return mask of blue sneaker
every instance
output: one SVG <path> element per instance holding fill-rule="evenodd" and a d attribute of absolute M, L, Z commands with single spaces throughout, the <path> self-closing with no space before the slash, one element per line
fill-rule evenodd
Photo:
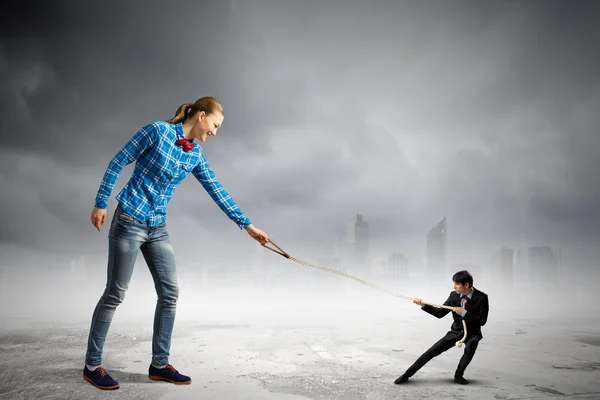
<path fill-rule="evenodd" d="M 119 388 L 118 382 L 111 377 L 103 367 L 97 367 L 94 371 L 90 371 L 85 365 L 84 367 L 83 374 L 83 378 L 90 383 L 96 387 L 100 389 L 107 390 L 114 390 Z"/>
<path fill-rule="evenodd" d="M 191 378 L 187 376 L 180 374 L 172 365 L 168 364 L 166 366 L 159 369 L 150 364 L 149 371 L 149 379 L 157 381 L 166 381 L 175 384 L 191 384 Z"/>

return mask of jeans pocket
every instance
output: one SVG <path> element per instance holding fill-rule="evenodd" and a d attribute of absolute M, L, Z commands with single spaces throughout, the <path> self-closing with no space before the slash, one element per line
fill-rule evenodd
<path fill-rule="evenodd" d="M 133 224 L 135 223 L 135 219 L 131 216 L 128 214 L 124 212 L 122 212 L 119 214 L 118 221 L 127 224 Z"/>

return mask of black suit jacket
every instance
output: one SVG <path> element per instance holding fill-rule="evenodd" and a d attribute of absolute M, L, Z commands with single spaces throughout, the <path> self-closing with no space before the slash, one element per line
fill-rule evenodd
<path fill-rule="evenodd" d="M 487 294 L 473 287 L 473 295 L 464 318 L 467 326 L 467 338 L 476 337 L 479 339 L 483 338 L 481 327 L 485 325 L 488 319 L 489 305 Z M 442 318 L 451 312 L 454 320 L 449 331 L 446 335 L 446 339 L 460 339 L 464 335 L 461 315 L 455 313 L 451 310 L 442 308 L 435 307 L 428 305 L 423 305 L 422 310 L 438 318 Z M 461 295 L 452 290 L 444 305 L 453 307 L 456 306 L 461 307 L 460 300 Z"/>

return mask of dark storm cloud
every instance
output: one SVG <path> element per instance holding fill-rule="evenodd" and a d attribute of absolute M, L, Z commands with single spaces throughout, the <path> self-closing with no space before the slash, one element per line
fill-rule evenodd
<path fill-rule="evenodd" d="M 173 3 L 170 7 L 145 2 L 25 4 L 6 21 L 0 45 L 2 178 L 2 240 L 36 246 L 85 248 L 98 240 L 87 221 L 95 193 L 110 158 L 143 123 L 171 117 L 178 105 L 208 94 L 222 99 L 227 116 L 218 136 L 203 146 L 219 180 L 258 226 L 290 242 L 319 242 L 334 232 L 342 233 L 346 219 L 359 211 L 370 221 L 373 243 L 387 251 L 417 243 L 410 257 L 421 257 L 424 235 L 444 214 L 449 218 L 453 240 L 468 245 L 479 240 L 485 248 L 503 242 L 574 241 L 580 236 L 597 236 L 599 191 L 594 181 L 600 162 L 597 155 L 599 103 L 597 25 L 598 5 L 591 2 L 343 2 L 250 2 Z M 181 242 L 187 234 L 216 242 L 232 237 L 236 231 L 191 176 L 178 191 L 169 210 L 173 234 Z M 113 193 L 113 198 L 129 176 L 126 169 Z M 194 210 L 186 220 L 184 210 Z"/>
<path fill-rule="evenodd" d="M 146 3 L 132 2 L 114 7 L 77 3 L 55 5 L 47 15 L 36 7 L 31 7 L 32 19 L 24 18 L 27 29 L 20 29 L 5 38 L 6 80 L 11 83 L 13 95 L 20 95 L 21 105 L 30 116 L 26 128 L 45 131 L 46 135 L 39 135 L 37 150 L 61 155 L 64 161 L 79 163 L 95 155 L 97 149 L 108 150 L 102 143 L 122 143 L 124 138 L 121 129 L 107 129 L 106 123 L 147 118 L 159 108 L 163 108 L 163 100 L 168 97 L 171 105 L 168 112 L 161 111 L 160 116 L 171 117 L 178 105 L 184 102 L 183 95 L 175 102 L 174 98 L 188 79 L 193 79 L 192 68 L 180 68 L 195 58 L 194 38 L 185 38 L 185 31 L 173 36 L 171 26 L 187 14 L 182 10 L 168 8 L 164 10 L 148 7 Z M 209 19 L 194 30 L 201 37 L 216 28 L 217 23 Z M 19 135 L 3 133 L 3 143 L 10 145 L 20 145 Z M 137 128 L 140 123 L 128 125 L 126 121 L 124 126 L 118 126 L 129 131 Z M 215 63 L 203 62 L 203 69 L 216 69 Z M 67 146 L 69 142 L 84 151 L 74 152 Z M 12 130 L 24 130 L 21 126 L 13 120 Z M 33 54 L 22 57 L 20 51 Z M 38 20 L 55 21 L 38 24 Z M 218 11 L 207 7 L 208 12 Z M 194 79 L 200 86 L 199 78 Z"/>

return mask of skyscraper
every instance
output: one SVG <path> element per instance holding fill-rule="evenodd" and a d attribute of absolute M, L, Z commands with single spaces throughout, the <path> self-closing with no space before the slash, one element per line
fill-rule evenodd
<path fill-rule="evenodd" d="M 428 277 L 438 282 L 448 278 L 446 274 L 447 235 L 447 230 L 446 217 L 445 217 L 430 230 L 426 237 L 427 246 L 427 269 Z"/>
<path fill-rule="evenodd" d="M 357 265 L 366 264 L 368 258 L 369 244 L 368 236 L 369 237 L 368 223 L 363 218 L 362 214 L 356 213 L 347 224 L 347 234 L 348 256 L 351 265 Z"/>

